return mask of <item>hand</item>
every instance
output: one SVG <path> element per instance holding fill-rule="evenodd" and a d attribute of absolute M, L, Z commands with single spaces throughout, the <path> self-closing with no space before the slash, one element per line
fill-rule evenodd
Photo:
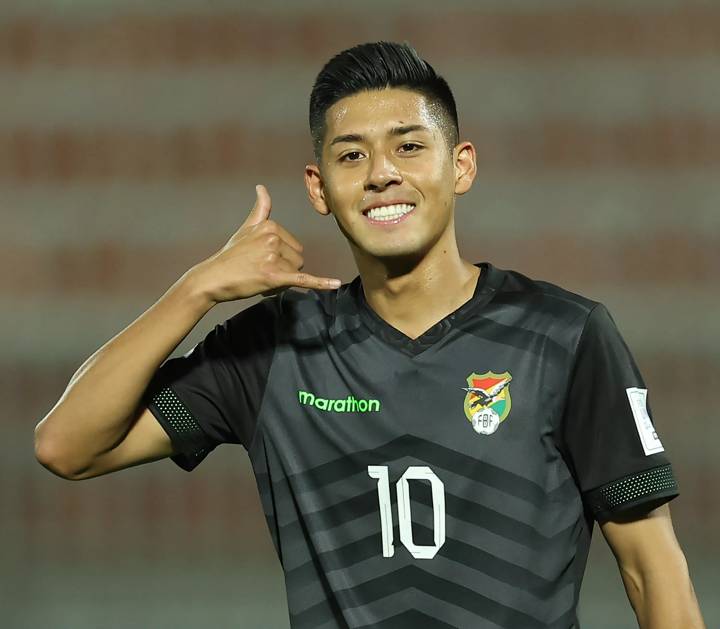
<path fill-rule="evenodd" d="M 256 185 L 256 202 L 247 218 L 222 249 L 194 267 L 192 271 L 211 300 L 216 303 L 251 297 L 259 294 L 272 295 L 292 286 L 316 289 L 333 289 L 341 286 L 341 280 L 334 278 L 317 277 L 300 271 L 303 267 L 302 246 L 293 235 L 269 217 L 271 210 L 271 197 L 263 185 Z"/>

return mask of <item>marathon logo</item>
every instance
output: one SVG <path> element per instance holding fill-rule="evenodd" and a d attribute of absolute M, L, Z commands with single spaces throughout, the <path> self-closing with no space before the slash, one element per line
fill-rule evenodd
<path fill-rule="evenodd" d="M 381 408 L 381 404 L 379 400 L 375 399 L 358 399 L 349 394 L 346 398 L 335 399 L 331 399 L 319 397 L 308 391 L 298 390 L 298 399 L 300 404 L 311 406 L 323 411 L 364 413 L 367 412 L 379 412 Z"/>

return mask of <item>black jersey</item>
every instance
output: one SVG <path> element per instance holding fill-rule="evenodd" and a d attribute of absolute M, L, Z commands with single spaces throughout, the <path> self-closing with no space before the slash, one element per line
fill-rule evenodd
<path fill-rule="evenodd" d="M 435 627 L 525 629 L 578 627 L 576 608 L 594 522 L 631 507 L 655 507 L 678 495 L 676 483 L 651 418 L 646 386 L 627 347 L 604 305 L 550 284 L 480 262 L 481 273 L 472 299 L 413 340 L 380 318 L 367 304 L 359 276 L 335 291 L 288 291 L 262 300 L 218 325 L 186 355 L 165 361 L 149 385 L 144 398 L 179 452 L 171 458 L 189 472 L 220 443 L 241 443 L 249 453 L 269 529 L 284 572 L 291 626 L 296 629 Z"/>

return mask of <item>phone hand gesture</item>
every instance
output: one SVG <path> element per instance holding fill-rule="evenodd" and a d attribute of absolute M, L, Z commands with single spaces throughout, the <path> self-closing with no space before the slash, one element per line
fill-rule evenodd
<path fill-rule="evenodd" d="M 297 239 L 278 223 L 270 218 L 271 198 L 264 185 L 256 185 L 256 202 L 246 219 L 221 250 L 192 269 L 202 278 L 203 288 L 215 303 L 261 295 L 272 295 L 292 286 L 316 289 L 332 289 L 340 287 L 341 281 L 336 278 L 319 277 L 303 272 L 302 246 Z"/>

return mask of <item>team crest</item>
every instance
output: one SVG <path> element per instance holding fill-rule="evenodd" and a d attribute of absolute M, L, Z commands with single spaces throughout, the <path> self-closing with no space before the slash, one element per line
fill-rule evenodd
<path fill-rule="evenodd" d="M 467 377 L 467 387 L 460 387 L 467 392 L 464 401 L 464 412 L 476 432 L 487 435 L 494 433 L 502 422 L 508 417 L 511 407 L 511 401 L 509 384 L 512 379 L 511 373 L 506 372 L 499 374 L 489 371 L 482 374 L 473 373 Z"/>

